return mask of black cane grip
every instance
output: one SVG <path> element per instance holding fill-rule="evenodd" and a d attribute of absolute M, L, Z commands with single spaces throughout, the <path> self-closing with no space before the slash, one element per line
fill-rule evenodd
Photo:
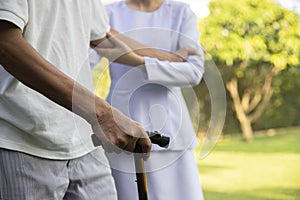
<path fill-rule="evenodd" d="M 150 139 L 153 144 L 156 144 L 160 146 L 161 147 L 166 148 L 168 147 L 170 142 L 170 138 L 162 135 L 157 132 L 158 131 L 150 132 L 147 131 L 147 135 L 148 134 Z"/>
<path fill-rule="evenodd" d="M 162 135 L 160 134 L 156 131 L 152 132 L 146 131 L 149 136 L 150 139 L 153 144 L 156 144 L 160 146 L 160 147 L 167 148 L 169 144 L 170 140 L 170 138 Z M 93 146 L 98 146 L 102 145 L 101 142 L 95 134 L 92 134 L 91 136 L 93 144 L 95 145 Z"/>

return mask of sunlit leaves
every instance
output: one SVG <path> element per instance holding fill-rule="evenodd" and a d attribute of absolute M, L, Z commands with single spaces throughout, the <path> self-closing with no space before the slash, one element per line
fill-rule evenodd
<path fill-rule="evenodd" d="M 212 13 L 200 22 L 201 42 L 208 54 L 207 58 L 224 62 L 227 66 L 231 66 L 237 61 L 241 62 L 244 60 L 252 60 L 259 63 L 260 61 L 284 69 L 289 66 L 298 66 L 300 53 L 300 39 L 299 16 L 294 13 L 283 8 L 271 0 L 212 0 L 209 6 Z"/>

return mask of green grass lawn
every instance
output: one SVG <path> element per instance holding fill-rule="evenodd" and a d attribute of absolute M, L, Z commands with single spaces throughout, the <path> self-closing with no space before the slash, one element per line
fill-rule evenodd
<path fill-rule="evenodd" d="M 219 141 L 211 153 L 206 158 L 197 160 L 204 193 L 206 200 L 291 200 L 300 199 L 300 129 L 286 129 L 279 132 L 273 136 L 257 136 L 253 142 L 245 143 L 239 138 L 224 139 Z M 199 148 L 195 151 L 199 156 Z"/>

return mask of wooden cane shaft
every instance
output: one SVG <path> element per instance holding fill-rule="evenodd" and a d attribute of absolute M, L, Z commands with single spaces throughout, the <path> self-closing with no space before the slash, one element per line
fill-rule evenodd
<path fill-rule="evenodd" d="M 145 169 L 144 163 L 144 159 L 143 159 L 141 154 L 139 153 L 136 153 L 134 157 L 135 163 L 136 177 L 139 199 L 140 200 L 148 200 L 148 194 L 147 181 Z M 138 150 L 136 150 L 136 152 L 140 151 Z"/>

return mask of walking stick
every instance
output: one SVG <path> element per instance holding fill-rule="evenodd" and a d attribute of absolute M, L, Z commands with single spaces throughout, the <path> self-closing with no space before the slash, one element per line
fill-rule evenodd
<path fill-rule="evenodd" d="M 144 164 L 144 160 L 142 156 L 142 149 L 140 145 L 138 144 L 137 143 L 134 152 L 135 150 L 134 160 L 135 164 L 136 178 L 138 192 L 139 200 L 148 200 L 148 191 L 146 175 Z"/>
<path fill-rule="evenodd" d="M 136 178 L 139 200 L 148 200 L 148 191 L 146 175 L 144 164 L 144 160 L 142 154 L 142 149 L 140 145 L 136 143 L 134 158 L 135 164 Z M 169 137 L 167 137 L 163 136 L 156 131 L 152 132 L 147 132 L 152 143 L 155 144 L 159 145 L 161 147 L 167 148 L 169 144 Z M 100 139 L 99 141 L 97 137 L 94 133 L 92 136 L 92 140 L 95 146 L 100 146 L 101 144 Z"/>
<path fill-rule="evenodd" d="M 141 153 L 142 153 L 142 149 L 140 145 L 138 144 L 137 143 L 134 151 L 135 153 L 134 158 L 135 164 L 136 178 L 137 186 L 138 190 L 139 200 L 148 200 L 148 191 L 146 174 L 144 164 L 144 160 Z M 166 137 L 161 135 L 156 131 L 154 132 L 147 132 L 152 143 L 155 144 L 159 145 L 161 147 L 167 148 L 169 144 L 169 137 Z"/>

